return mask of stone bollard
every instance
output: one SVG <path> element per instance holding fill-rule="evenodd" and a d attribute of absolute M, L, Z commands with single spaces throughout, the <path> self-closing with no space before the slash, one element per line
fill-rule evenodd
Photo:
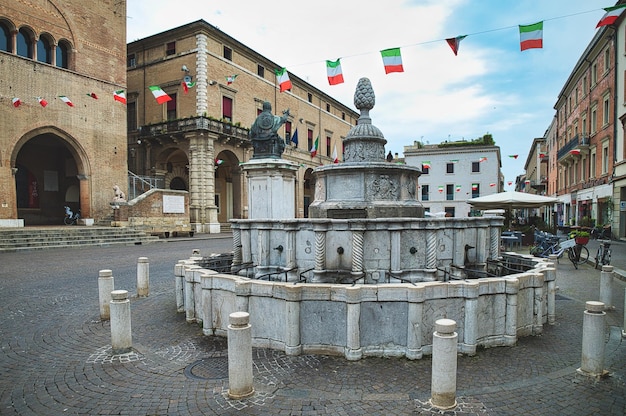
<path fill-rule="evenodd" d="M 110 312 L 111 314 L 110 322 L 111 330 L 112 350 L 113 354 L 124 354 L 130 352 L 132 348 L 131 315 L 130 310 L 130 301 L 128 298 L 128 291 L 124 290 L 115 290 L 111 292 Z"/>
<path fill-rule="evenodd" d="M 625 287 L 624 294 L 624 315 L 623 324 L 622 337 L 625 338 L 626 338 L 626 289 Z"/>
<path fill-rule="evenodd" d="M 604 375 L 605 333 L 605 318 L 606 314 L 604 311 L 605 306 L 602 302 L 592 301 L 587 301 L 583 321 L 581 366 L 577 371 L 579 374 L 596 377 Z"/>
<path fill-rule="evenodd" d="M 600 288 L 599 301 L 605 304 L 605 310 L 612 308 L 612 288 L 613 270 L 613 266 L 607 265 L 603 265 L 600 278 Z"/>
<path fill-rule="evenodd" d="M 114 289 L 114 279 L 112 275 L 112 270 L 107 269 L 99 270 L 98 285 L 99 297 L 100 319 L 103 320 L 110 320 L 110 309 L 111 293 Z"/>
<path fill-rule="evenodd" d="M 149 259 L 146 257 L 139 257 L 137 265 L 137 297 L 145 297 L 149 296 Z"/>
<path fill-rule="evenodd" d="M 229 383 L 228 396 L 232 399 L 240 399 L 251 396 L 254 392 L 253 381 L 252 345 L 251 328 L 249 321 L 249 313 L 245 312 L 234 312 L 229 315 L 228 336 L 228 363 Z"/>
<path fill-rule="evenodd" d="M 456 327 L 456 321 L 449 319 L 440 319 L 435 322 L 435 332 L 433 333 L 432 356 L 431 403 L 434 407 L 444 410 L 456 407 L 457 348 L 457 343 L 458 335 L 455 331 Z"/>

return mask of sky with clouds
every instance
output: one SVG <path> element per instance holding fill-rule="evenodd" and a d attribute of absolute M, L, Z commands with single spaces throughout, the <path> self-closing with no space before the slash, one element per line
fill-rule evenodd
<path fill-rule="evenodd" d="M 595 26 L 605 12 L 601 9 L 616 4 L 613 0 L 393 0 L 367 2 L 352 0 L 293 0 L 286 2 L 239 0 L 224 1 L 188 0 L 180 3 L 169 0 L 127 0 L 127 38 L 129 42 L 202 19 L 352 108 L 355 87 L 361 76 L 371 79 L 376 97 L 376 105 L 370 114 L 373 122 L 383 133 L 388 142 L 385 149 L 402 156 L 405 146 L 417 141 L 434 144 L 447 140 L 474 139 L 490 132 L 501 151 L 506 190 L 512 189 L 507 183 L 523 172 L 532 139 L 543 136 L 555 114 L 553 107 L 565 82 L 596 31 Z M 518 25 L 527 25 L 543 20 L 543 49 L 520 50 Z M 385 75 L 380 50 L 401 47 L 404 72 Z M 327 83 L 325 61 L 340 58 L 345 82 L 331 87 Z M 444 39 L 467 34 L 461 43 L 456 57 Z M 519 154 L 517 159 L 508 158 L 513 154 Z"/>

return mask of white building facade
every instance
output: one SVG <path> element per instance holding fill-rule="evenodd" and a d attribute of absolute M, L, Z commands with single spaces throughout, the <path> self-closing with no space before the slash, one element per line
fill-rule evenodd
<path fill-rule="evenodd" d="M 434 145 L 424 145 L 416 141 L 413 146 L 404 146 L 404 152 L 405 164 L 422 168 L 422 174 L 419 179 L 419 198 L 426 211 L 433 215 L 444 213 L 449 217 L 464 217 L 480 215 L 478 211 L 473 210 L 471 206 L 465 202 L 469 199 L 496 193 L 503 191 L 503 177 L 501 171 L 501 155 L 499 146 L 469 144 L 460 146 L 459 142 Z"/>

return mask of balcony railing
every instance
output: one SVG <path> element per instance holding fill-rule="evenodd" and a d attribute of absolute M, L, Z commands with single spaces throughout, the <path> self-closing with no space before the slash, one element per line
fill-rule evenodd
<path fill-rule="evenodd" d="M 581 147 L 589 147 L 589 137 L 586 135 L 576 135 L 569 141 L 560 149 L 558 149 L 557 154 L 557 159 L 559 160 L 563 158 L 568 155 L 571 150 L 577 149 Z"/>
<path fill-rule="evenodd" d="M 201 116 L 184 119 L 172 120 L 140 127 L 139 134 L 141 138 L 153 137 L 161 135 L 168 135 L 193 131 L 203 130 L 223 135 L 232 136 L 241 139 L 248 139 L 248 129 L 233 125 L 229 123 Z"/>

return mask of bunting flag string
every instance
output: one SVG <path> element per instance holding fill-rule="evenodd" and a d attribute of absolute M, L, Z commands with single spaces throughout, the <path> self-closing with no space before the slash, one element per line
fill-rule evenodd
<path fill-rule="evenodd" d="M 544 19 L 534 24 L 528 25 L 522 25 L 508 26 L 476 32 L 450 38 L 446 38 L 420 42 L 393 48 L 386 49 L 379 51 L 381 53 L 386 74 L 394 72 L 404 72 L 401 54 L 401 49 L 444 41 L 449 45 L 456 57 L 457 56 L 460 42 L 467 37 L 500 31 L 509 30 L 514 28 L 519 31 L 520 39 L 520 47 L 521 51 L 534 48 L 543 48 L 543 22 L 562 19 L 579 15 L 592 13 L 598 11 L 599 9 L 585 11 Z M 604 8 L 605 14 L 598 23 L 597 27 L 613 24 L 626 8 L 626 4 Z M 289 88 L 283 88 L 280 82 L 282 92 L 291 88 L 291 83 L 288 79 L 286 68 L 275 69 L 277 76 L 283 73 L 289 83 Z M 336 85 L 331 83 L 330 63 L 336 63 L 339 67 L 339 60 L 333 61 L 326 60 L 327 75 L 329 80 L 330 85 Z M 369 54 L 373 52 L 366 52 L 344 56 L 342 59 Z M 318 61 L 304 63 L 291 65 L 289 66 L 292 67 L 317 63 Z M 342 81 L 343 83 L 343 74 L 339 68 Z"/>

